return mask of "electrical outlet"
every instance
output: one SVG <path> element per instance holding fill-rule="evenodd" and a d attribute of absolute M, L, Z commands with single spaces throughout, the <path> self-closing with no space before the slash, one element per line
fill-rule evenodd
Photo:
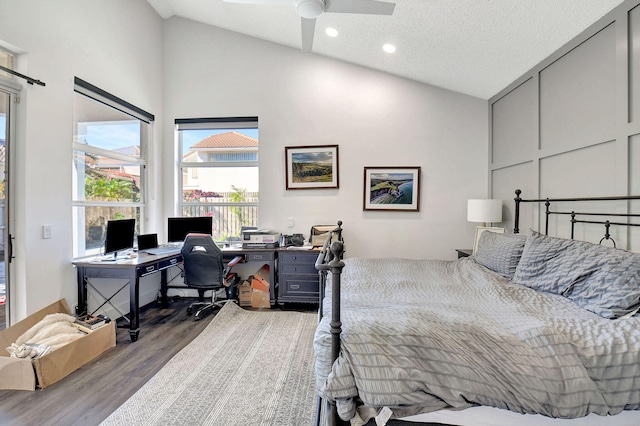
<path fill-rule="evenodd" d="M 289 217 L 288 220 L 288 226 L 289 228 L 293 228 L 294 226 L 294 219 L 293 217 Z"/>
<path fill-rule="evenodd" d="M 45 239 L 49 239 L 51 238 L 52 228 L 51 230 L 51 225 L 47 224 L 46 224 L 42 226 L 42 238 Z"/>

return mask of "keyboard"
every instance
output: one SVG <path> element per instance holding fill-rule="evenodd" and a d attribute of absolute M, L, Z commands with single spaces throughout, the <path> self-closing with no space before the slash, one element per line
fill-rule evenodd
<path fill-rule="evenodd" d="M 164 247 L 159 247 L 147 249 L 143 250 L 143 252 L 153 255 L 160 255 L 179 252 L 181 249 L 181 247 L 175 246 L 162 246 Z"/>

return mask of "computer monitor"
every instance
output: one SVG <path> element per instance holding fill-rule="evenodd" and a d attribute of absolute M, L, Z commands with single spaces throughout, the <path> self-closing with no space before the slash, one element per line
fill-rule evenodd
<path fill-rule="evenodd" d="M 133 248 L 134 244 L 135 226 L 135 219 L 123 219 L 121 220 L 109 220 L 107 223 L 105 245 L 105 254 L 109 254 L 113 253 L 114 257 L 116 257 L 118 251 L 120 251 Z"/>
<path fill-rule="evenodd" d="M 212 217 L 207 216 L 205 217 L 180 217 L 168 218 L 168 242 L 182 242 L 188 233 L 199 233 L 212 235 L 212 223 L 213 225 Z"/>

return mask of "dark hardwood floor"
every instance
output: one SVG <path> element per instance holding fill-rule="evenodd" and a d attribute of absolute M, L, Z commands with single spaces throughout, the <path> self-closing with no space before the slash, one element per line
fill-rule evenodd
<path fill-rule="evenodd" d="M 165 310 L 154 303 L 144 308 L 141 314 L 141 332 L 137 342 L 131 342 L 126 328 L 117 328 L 117 345 L 55 384 L 35 391 L 0 391 L 0 425 L 80 425 L 85 426 L 98 425 L 154 375 L 168 360 L 196 337 L 209 323 L 215 315 L 211 314 L 196 322 L 186 314 L 187 306 L 194 300 L 174 300 Z"/>

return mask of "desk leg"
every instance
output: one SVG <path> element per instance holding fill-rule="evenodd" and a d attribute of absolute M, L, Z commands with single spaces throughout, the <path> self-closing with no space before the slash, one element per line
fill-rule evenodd
<path fill-rule="evenodd" d="M 161 305 L 164 309 L 168 307 L 168 299 L 167 295 L 168 287 L 167 289 L 168 283 L 168 274 L 167 272 L 169 268 L 165 268 L 160 271 L 161 275 Z"/>
<path fill-rule="evenodd" d="M 139 325 L 139 278 L 137 273 L 134 269 L 132 276 L 129 277 L 130 301 L 130 314 L 129 312 L 130 320 L 130 328 L 129 332 L 132 343 L 138 340 L 140 330 Z"/>
<path fill-rule="evenodd" d="M 76 310 L 76 315 L 80 315 L 86 313 L 87 305 L 87 285 L 85 275 L 85 267 L 77 267 L 77 274 L 78 296 L 78 304 Z"/>

